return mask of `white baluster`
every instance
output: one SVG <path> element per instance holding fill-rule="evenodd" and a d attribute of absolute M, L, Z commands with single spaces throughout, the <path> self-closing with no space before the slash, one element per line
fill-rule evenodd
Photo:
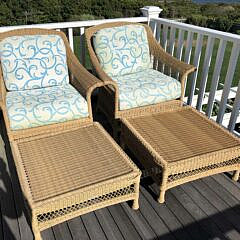
<path fill-rule="evenodd" d="M 202 108 L 202 103 L 206 87 L 206 85 L 208 77 L 209 69 L 211 62 L 212 53 L 215 39 L 214 37 L 209 36 L 208 39 L 207 46 L 206 50 L 205 55 L 203 66 L 203 70 L 202 77 L 200 84 L 198 97 L 197 101 L 197 105 L 196 107 L 200 112 Z"/>
<path fill-rule="evenodd" d="M 240 45 L 238 42 L 234 42 L 232 50 L 228 68 L 226 77 L 223 90 L 222 96 L 221 100 L 218 114 L 217 119 L 216 121 L 221 124 L 222 122 L 226 107 L 228 97 L 232 82 L 235 71 L 238 58 L 240 49 Z"/>
<path fill-rule="evenodd" d="M 194 60 L 193 64 L 197 69 L 193 74 L 191 78 L 190 94 L 189 95 L 187 104 L 192 105 L 192 102 L 195 91 L 197 77 L 198 75 L 198 69 L 200 61 L 202 50 L 203 40 L 203 36 L 202 34 L 198 34 L 197 38 L 195 51 L 194 56 Z"/>
<path fill-rule="evenodd" d="M 207 111 L 206 109 L 206 114 L 209 118 L 211 116 L 214 102 L 216 92 L 218 85 L 219 80 L 223 62 L 225 51 L 227 41 L 221 39 L 220 42 L 216 59 L 216 61 L 213 76 L 211 84 L 211 86 L 208 100 Z"/>
<path fill-rule="evenodd" d="M 188 35 L 186 44 L 186 48 L 184 61 L 189 64 L 190 62 L 192 50 L 193 37 L 194 33 L 192 32 L 188 32 Z M 185 91 L 188 79 L 185 80 L 184 93 Z"/>
<path fill-rule="evenodd" d="M 231 116 L 229 122 L 228 128 L 231 132 L 233 131 L 235 127 L 236 121 L 239 115 L 240 103 L 240 81 L 238 87 L 238 88 L 234 102 L 232 111 Z"/>
<path fill-rule="evenodd" d="M 81 51 L 80 60 L 83 66 L 85 66 L 86 62 L 85 63 L 86 57 L 86 53 L 85 48 L 86 50 L 85 42 L 84 29 L 85 31 L 84 27 L 81 27 L 80 30 L 80 47 Z"/>
<path fill-rule="evenodd" d="M 68 32 L 69 42 L 71 49 L 74 51 L 73 37 L 73 29 L 72 28 L 68 28 Z"/>

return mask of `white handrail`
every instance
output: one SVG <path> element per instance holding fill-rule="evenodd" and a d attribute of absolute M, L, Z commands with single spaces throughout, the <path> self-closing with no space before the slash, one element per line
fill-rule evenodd
<path fill-rule="evenodd" d="M 213 37 L 235 42 L 236 41 L 240 41 L 240 35 L 230 33 L 216 30 L 208 28 L 198 26 L 184 23 L 162 18 L 153 18 L 150 20 L 159 22 L 159 23 L 174 27 L 182 29 L 186 31 L 191 31 L 197 33 L 205 34 Z"/>
<path fill-rule="evenodd" d="M 88 27 L 96 25 L 103 23 L 112 22 L 124 21 L 135 22 L 147 22 L 148 18 L 146 17 L 136 17 L 132 18 L 125 18 L 105 19 L 96 20 L 78 21 L 68 22 L 50 23 L 42 24 L 24 25 L 12 26 L 0 27 L 0 32 L 10 31 L 10 30 L 26 28 L 36 28 L 55 29 L 73 28 L 78 27 Z"/>

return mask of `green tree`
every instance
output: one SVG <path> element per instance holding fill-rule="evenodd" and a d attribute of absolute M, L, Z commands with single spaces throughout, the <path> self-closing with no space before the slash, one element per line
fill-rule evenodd
<path fill-rule="evenodd" d="M 228 32 L 231 28 L 233 24 L 233 21 L 230 19 L 226 17 L 218 17 L 214 19 L 209 19 L 208 22 L 208 27 L 218 30 Z"/>
<path fill-rule="evenodd" d="M 9 25 L 9 20 L 13 18 L 13 15 L 11 9 L 9 9 L 9 8 L 5 2 L 1 2 L 0 5 L 0 12 L 5 14 L 0 14 L 0 26 L 4 26 Z"/>

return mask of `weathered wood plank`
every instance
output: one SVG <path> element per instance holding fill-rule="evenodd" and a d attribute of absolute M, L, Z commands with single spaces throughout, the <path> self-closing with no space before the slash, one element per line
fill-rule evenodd
<path fill-rule="evenodd" d="M 43 240 L 58 240 L 56 239 L 55 238 L 52 228 L 49 229 L 47 229 L 41 232 L 41 237 L 42 235 Z"/>
<path fill-rule="evenodd" d="M 76 217 L 76 218 L 69 220 L 68 223 L 69 229 L 71 233 L 73 239 L 76 240 L 80 239 L 83 240 L 90 240 L 90 238 L 87 232 L 84 224 L 81 218 L 80 217 Z"/>
<path fill-rule="evenodd" d="M 194 219 L 191 215 L 182 205 L 178 200 L 171 192 L 171 190 L 170 190 L 166 192 L 165 201 L 166 206 L 172 211 L 175 216 L 182 224 L 186 229 L 191 237 L 193 239 L 197 240 L 197 239 L 201 240 L 203 239 L 207 239 L 208 236 L 207 235 L 199 225 Z M 151 186 L 154 192 L 155 191 L 158 195 L 159 193 L 159 188 L 156 183 Z"/>
<path fill-rule="evenodd" d="M 212 177 L 207 177 L 209 178 L 204 178 L 203 181 L 206 184 L 222 199 L 225 203 L 231 207 L 235 207 L 239 206 L 239 200 L 231 194 L 224 188 Z M 240 213 L 240 208 L 235 208 L 235 213 L 236 211 L 239 215 Z"/>
<path fill-rule="evenodd" d="M 192 239 L 191 237 L 183 227 L 183 226 L 181 223 L 174 215 L 171 211 L 171 210 L 167 208 L 166 204 L 159 204 L 153 197 L 150 193 L 152 191 L 149 189 L 145 189 L 143 186 L 141 189 L 141 192 L 147 200 L 151 205 L 156 212 L 161 218 L 168 227 L 169 228 L 171 233 L 175 236 L 176 239 L 180 240 L 185 239 L 183 240 L 188 240 Z"/>
<path fill-rule="evenodd" d="M 229 177 L 225 176 L 225 174 L 216 174 L 218 175 L 214 175 L 213 177 L 223 188 L 227 189 L 227 191 L 240 201 L 240 183 L 237 183 L 231 180 Z"/>
<path fill-rule="evenodd" d="M 124 239 L 118 227 L 114 221 L 107 208 L 103 208 L 96 211 L 95 212 L 97 218 L 107 238 L 107 239 L 118 240 L 124 240 Z"/>
<path fill-rule="evenodd" d="M 156 234 L 158 236 L 162 238 L 160 239 L 167 240 L 172 240 L 176 238 L 173 235 L 169 234 L 169 230 L 162 220 L 147 201 L 142 194 L 140 194 L 139 199 L 142 205 L 142 209 L 141 207 L 140 210 L 143 215 L 146 219 Z"/>
<path fill-rule="evenodd" d="M 108 207 L 108 208 L 113 218 L 117 224 L 124 238 L 128 240 L 135 240 L 142 239 L 140 235 L 135 228 L 127 215 L 120 204 L 116 205 L 115 205 Z"/>
<path fill-rule="evenodd" d="M 124 210 L 127 214 L 132 222 L 134 226 L 142 238 L 142 239 L 147 240 L 155 239 L 157 237 L 151 227 L 146 220 L 142 215 L 140 211 L 141 210 L 134 211 L 129 207 L 127 203 L 123 203 L 122 205 Z M 142 205 L 140 201 L 139 206 L 140 204 L 140 208 L 142 208 Z"/>
<path fill-rule="evenodd" d="M 65 221 L 64 223 L 61 223 L 52 227 L 54 234 L 56 239 L 59 240 L 57 239 L 71 240 L 73 239 L 70 232 L 68 225 Z"/>
<path fill-rule="evenodd" d="M 210 201 L 214 202 L 214 206 L 218 209 L 218 211 L 222 212 L 225 218 L 225 221 L 230 221 L 228 222 L 232 224 L 233 229 L 235 229 L 240 232 L 240 226 L 239 224 L 240 220 L 240 216 L 234 212 L 231 208 L 229 208 L 227 204 L 211 189 L 201 180 L 199 180 L 195 182 L 192 183 L 197 187 L 198 187 L 202 195 L 209 199 L 209 201 Z M 239 238 L 240 240 L 240 236 L 239 234 Z"/>
<path fill-rule="evenodd" d="M 95 240 L 99 239 L 103 240 L 107 240 L 106 236 L 94 212 L 90 212 L 90 213 L 82 215 L 81 217 L 85 226 L 86 229 L 89 235 L 91 240 Z"/>
<path fill-rule="evenodd" d="M 218 240 L 223 239 L 227 240 L 226 239 L 215 223 L 209 219 L 207 215 L 193 200 L 184 190 L 180 187 L 175 187 L 177 188 L 173 188 L 171 192 L 173 193 L 175 197 L 177 197 L 180 202 L 182 203 L 185 208 L 204 230 L 205 232 L 209 234 L 209 238 L 212 239 Z"/>
<path fill-rule="evenodd" d="M 213 222 L 217 225 L 223 234 L 229 239 L 236 239 L 239 237 L 239 233 L 235 230 L 233 229 L 231 224 L 227 221 L 225 221 L 225 219 L 224 215 L 220 213 L 214 205 L 214 201 L 210 201 L 202 195 L 197 187 L 190 183 L 191 184 L 185 184 L 181 186 L 187 194 L 191 196 L 191 197 L 198 205 L 208 216 L 211 220 Z"/>

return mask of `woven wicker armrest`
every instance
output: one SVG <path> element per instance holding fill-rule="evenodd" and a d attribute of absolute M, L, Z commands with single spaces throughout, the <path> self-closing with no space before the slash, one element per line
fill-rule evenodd
<path fill-rule="evenodd" d="M 162 48 L 159 44 L 155 43 L 152 50 L 153 50 L 151 53 L 155 58 L 168 66 L 174 70 L 179 72 L 182 75 L 187 75 L 190 73 L 195 71 L 196 69 L 196 67 L 192 65 L 188 64 L 177 59 L 162 49 Z"/>
<path fill-rule="evenodd" d="M 75 55 L 72 51 L 68 51 L 68 66 L 70 71 L 73 75 L 73 86 L 74 84 L 76 88 L 77 87 L 81 94 L 83 96 L 88 100 L 90 100 L 91 95 L 94 89 L 100 87 L 107 85 L 113 85 L 114 88 L 117 87 L 115 83 L 110 79 L 110 80 L 103 81 L 97 78 L 92 74 L 85 69 L 80 63 Z"/>
<path fill-rule="evenodd" d="M 196 69 L 196 67 L 192 65 L 188 64 L 177 59 L 165 51 L 157 41 L 153 35 L 151 28 L 147 26 L 145 26 L 145 28 L 147 32 L 149 42 L 149 46 L 151 54 L 158 60 L 170 67 L 173 70 L 179 72 L 183 77 L 183 75 L 187 75 L 190 73 L 195 71 Z"/>
<path fill-rule="evenodd" d="M 165 51 L 164 50 L 156 41 L 154 38 L 154 43 L 152 46 L 151 53 L 156 59 L 160 61 L 164 64 L 169 67 L 175 72 L 179 72 L 180 76 L 179 81 L 180 79 L 181 85 L 181 92 L 182 92 L 181 96 L 181 100 L 183 100 L 184 94 L 185 84 L 187 76 L 191 73 L 195 71 L 196 71 L 196 67 L 192 65 L 188 64 L 177 59 Z"/>

